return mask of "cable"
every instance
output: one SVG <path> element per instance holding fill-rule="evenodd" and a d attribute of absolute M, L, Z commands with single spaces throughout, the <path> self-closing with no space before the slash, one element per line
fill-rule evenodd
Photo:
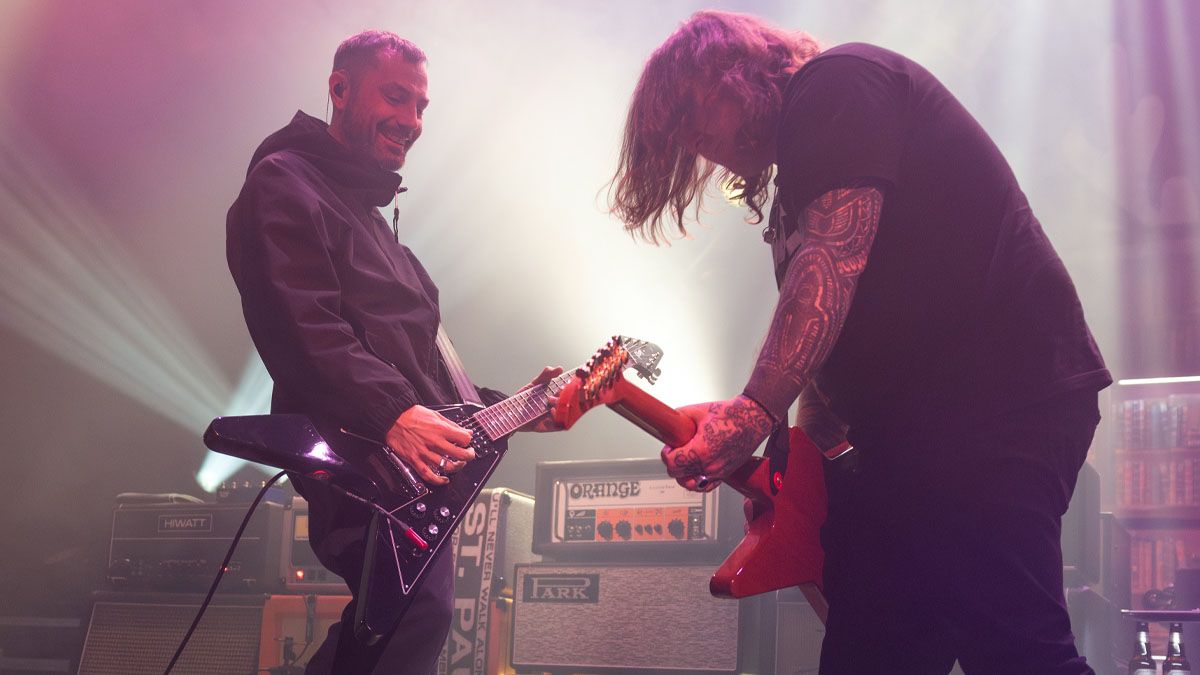
<path fill-rule="evenodd" d="M 299 654 L 295 657 L 294 662 L 297 663 L 302 660 L 304 656 L 310 647 L 313 642 L 306 642 L 304 647 Z"/>
<path fill-rule="evenodd" d="M 198 610 L 194 619 L 169 663 L 164 671 L 164 675 L 169 675 L 181 656 L 211 601 L 228 566 L 234 552 L 254 512 L 270 487 L 285 475 L 285 471 L 280 471 L 265 483 L 254 500 L 235 535 L 205 598 Z"/>

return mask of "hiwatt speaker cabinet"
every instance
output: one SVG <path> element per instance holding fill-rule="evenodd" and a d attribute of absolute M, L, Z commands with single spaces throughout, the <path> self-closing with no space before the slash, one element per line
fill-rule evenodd
<path fill-rule="evenodd" d="M 327 596 L 229 594 L 215 596 L 172 673 L 178 675 L 246 674 L 283 665 L 286 651 L 301 658 L 293 663 L 302 667 L 324 639 L 329 626 L 338 620 L 350 596 Z M 80 661 L 79 674 L 84 675 L 158 675 L 162 673 L 194 617 L 204 596 L 195 594 L 97 593 Z M 305 645 L 311 633 L 313 644 Z"/>
<path fill-rule="evenodd" d="M 119 503 L 113 510 L 107 577 L 113 588 L 128 591 L 205 592 L 246 514 L 246 505 L 238 503 L 166 504 Z M 281 590 L 280 563 L 284 510 L 280 503 L 262 502 L 252 516 L 228 565 L 222 588 L 226 592 L 266 593 Z"/>
<path fill-rule="evenodd" d="M 527 495 L 505 488 L 490 488 L 482 490 L 454 533 L 451 542 L 455 568 L 453 617 L 447 643 L 438 664 L 438 674 L 443 675 L 499 675 L 512 672 L 509 655 L 511 631 L 513 571 L 516 564 L 541 560 L 532 550 L 534 500 Z"/>
<path fill-rule="evenodd" d="M 587 673 L 675 673 L 733 673 L 739 670 L 739 633 L 742 602 L 711 597 L 707 586 L 713 570 L 712 565 L 556 564 L 516 565 L 514 596 L 512 662 L 517 672 Z"/>

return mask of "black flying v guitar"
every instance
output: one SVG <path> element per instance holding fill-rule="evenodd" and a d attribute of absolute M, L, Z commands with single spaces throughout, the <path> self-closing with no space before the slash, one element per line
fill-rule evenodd
<path fill-rule="evenodd" d="M 522 427 L 548 413 L 549 397 L 556 396 L 575 375 L 570 370 L 546 384 L 531 387 L 489 407 L 467 404 L 433 407 L 442 415 L 471 432 L 476 458 L 450 476 L 448 485 L 427 486 L 385 446 L 343 430 L 338 439 L 324 439 L 304 415 L 269 415 L 214 418 L 204 436 L 205 445 L 215 451 L 326 481 L 332 488 L 368 506 L 375 513 L 369 525 L 355 629 L 358 639 L 370 645 L 389 632 L 408 609 L 433 557 L 439 553 L 498 465 L 507 450 L 507 438 Z M 613 340 L 627 356 L 619 367 L 632 368 L 642 378 L 655 382 L 663 352 L 654 344 L 618 335 Z M 333 451 L 327 441 L 344 451 L 341 455 Z"/>

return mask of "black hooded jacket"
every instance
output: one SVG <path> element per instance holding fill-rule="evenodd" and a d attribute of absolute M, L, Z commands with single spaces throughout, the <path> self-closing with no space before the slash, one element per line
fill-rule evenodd
<path fill-rule="evenodd" d="M 274 383 L 272 412 L 307 414 L 320 429 L 343 427 L 380 441 L 400 414 L 414 404 L 431 405 L 456 402 L 458 398 L 443 366 L 434 340 L 439 322 L 438 289 L 408 247 L 398 243 L 378 209 L 393 199 L 401 178 L 345 147 L 329 134 L 326 123 L 298 111 L 290 124 L 265 139 L 254 154 L 243 189 L 229 211 L 227 221 L 227 261 L 240 294 L 247 327 Z"/>

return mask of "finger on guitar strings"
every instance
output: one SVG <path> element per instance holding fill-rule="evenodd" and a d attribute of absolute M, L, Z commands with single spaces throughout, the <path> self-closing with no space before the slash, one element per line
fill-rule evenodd
<path fill-rule="evenodd" d="M 449 483 L 449 478 L 441 474 L 437 467 L 437 459 L 432 462 L 424 461 L 415 462 L 412 468 L 418 475 L 421 480 L 427 484 L 437 486 L 444 485 Z"/>
<path fill-rule="evenodd" d="M 425 455 L 425 459 L 432 468 L 435 473 L 444 477 L 457 472 L 466 466 L 466 461 L 456 459 L 448 455 L 440 453 L 435 450 L 431 450 Z"/>
<path fill-rule="evenodd" d="M 433 439 L 427 443 L 426 449 L 433 454 L 433 460 L 436 464 L 441 456 L 464 463 L 476 458 L 476 453 L 472 448 L 461 445 L 456 441 L 445 438 L 440 439 Z M 471 440 L 469 436 L 463 443 L 469 444 Z"/>
<path fill-rule="evenodd" d="M 467 429 L 451 420 L 439 415 L 437 426 L 437 435 L 440 435 L 446 441 L 454 446 L 465 447 L 469 445 L 472 439 L 472 433 Z"/>

